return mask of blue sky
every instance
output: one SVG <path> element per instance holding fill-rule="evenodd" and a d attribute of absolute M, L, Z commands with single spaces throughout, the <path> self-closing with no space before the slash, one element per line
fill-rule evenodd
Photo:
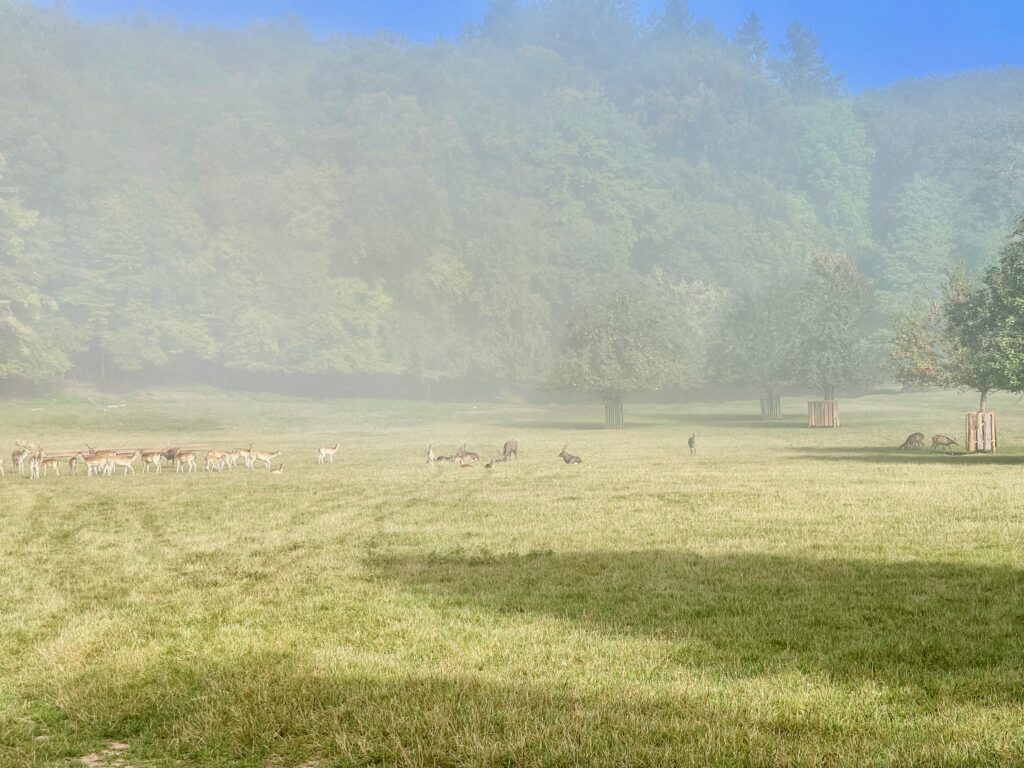
<path fill-rule="evenodd" d="M 950 73 L 967 69 L 990 69 L 1005 65 L 1024 66 L 1024 47 L 1019 40 L 1024 27 L 1024 0 L 812 0 L 690 0 L 695 16 L 709 19 L 728 35 L 752 9 L 763 18 L 769 39 L 777 44 L 788 21 L 798 18 L 818 33 L 825 55 L 853 90 L 878 86 L 903 78 Z M 413 40 L 428 41 L 438 36 L 455 36 L 465 23 L 481 20 L 488 0 L 379 0 L 323 2 L 308 0 L 93 0 L 63 0 L 69 13 L 87 19 L 100 19 L 143 12 L 157 16 L 170 16 L 187 25 L 243 26 L 251 21 L 280 18 L 292 15 L 300 17 L 317 34 L 344 33 L 369 34 L 383 29 L 398 32 Z M 644 17 L 661 6 L 663 0 L 639 0 L 640 12 Z M 37 5 L 53 5 L 46 0 L 37 0 Z"/>

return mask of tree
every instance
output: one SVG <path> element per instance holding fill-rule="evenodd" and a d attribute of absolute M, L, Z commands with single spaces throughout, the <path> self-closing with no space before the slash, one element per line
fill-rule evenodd
<path fill-rule="evenodd" d="M 836 386 L 864 382 L 866 378 L 866 344 L 863 325 L 870 308 L 870 287 L 866 278 L 847 255 L 833 251 L 824 251 L 816 254 L 809 260 L 797 301 L 796 331 L 794 369 L 799 379 L 808 386 L 816 387 L 826 401 L 834 399 Z"/>
<path fill-rule="evenodd" d="M 798 21 L 793 21 L 787 27 L 784 40 L 780 46 L 786 57 L 773 62 L 772 69 L 779 82 L 798 98 L 804 99 L 835 95 L 841 87 L 841 78 L 831 73 L 831 68 L 819 51 L 817 35 Z"/>
<path fill-rule="evenodd" d="M 768 61 L 769 44 L 764 35 L 764 27 L 758 14 L 752 11 L 737 30 L 733 42 L 742 50 L 747 61 L 759 71 L 764 69 Z"/>
<path fill-rule="evenodd" d="M 672 385 L 689 386 L 700 380 L 704 364 L 707 319 L 715 303 L 715 295 L 702 286 L 672 285 L 650 279 L 628 278 L 609 288 L 597 289 L 579 305 L 566 326 L 560 354 L 555 365 L 553 380 L 558 387 L 592 393 L 604 400 L 606 428 L 624 428 L 623 398 L 629 391 L 656 390 Z"/>
<path fill-rule="evenodd" d="M 724 380 L 744 384 L 755 384 L 762 389 L 769 402 L 774 402 L 778 389 L 793 382 L 793 360 L 796 324 L 794 291 L 790 286 L 797 281 L 782 276 L 762 283 L 756 288 L 737 293 L 724 313 L 716 359 L 716 373 Z"/>

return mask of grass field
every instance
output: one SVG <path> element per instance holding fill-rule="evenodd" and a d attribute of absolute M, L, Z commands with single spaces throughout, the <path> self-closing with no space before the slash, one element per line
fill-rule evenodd
<path fill-rule="evenodd" d="M 787 421 L 763 424 L 751 418 L 757 402 L 626 408 L 631 428 L 619 433 L 598 430 L 602 409 L 303 400 L 235 394 L 158 392 L 127 398 L 126 407 L 104 412 L 76 398 L 1 404 L 0 440 L 8 456 L 0 494 L 0 764 L 7 766 L 351 766 L 1022 765 L 1024 753 L 1024 409 L 1011 397 L 995 397 L 1003 448 L 997 456 L 943 456 L 894 450 L 910 431 L 962 435 L 969 395 L 876 396 L 843 401 L 844 428 L 811 431 L 801 427 L 801 402 L 786 400 Z M 15 437 L 41 441 L 51 449 L 101 443 L 164 445 L 190 441 L 284 449 L 284 475 L 259 470 L 217 474 L 21 479 L 8 466 Z M 520 439 L 522 459 L 492 469 L 424 466 L 427 443 L 451 450 L 462 441 L 489 455 L 511 436 Z M 343 443 L 334 466 L 316 465 L 316 445 Z M 556 456 L 564 441 L 585 463 L 567 468 Z M 685 438 L 696 429 L 700 455 L 689 457 Z"/>

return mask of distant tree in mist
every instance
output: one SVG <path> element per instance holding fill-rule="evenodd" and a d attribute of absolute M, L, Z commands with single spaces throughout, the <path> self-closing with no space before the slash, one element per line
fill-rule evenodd
<path fill-rule="evenodd" d="M 871 308 L 871 294 L 868 280 L 847 255 L 833 251 L 822 251 L 811 257 L 800 285 L 797 301 L 793 370 L 799 382 L 817 390 L 825 400 L 834 400 L 837 387 L 868 382 L 873 377 L 868 365 L 868 346 L 864 331 L 866 319 Z"/>
<path fill-rule="evenodd" d="M 718 342 L 715 348 L 715 374 L 723 381 L 760 388 L 768 402 L 774 402 L 779 390 L 795 381 L 794 359 L 797 343 L 797 279 L 786 275 L 764 280 L 756 287 L 735 293 L 723 311 Z"/>
<path fill-rule="evenodd" d="M 833 74 L 830 67 L 820 52 L 817 35 L 798 21 L 793 21 L 787 26 L 784 39 L 780 46 L 784 56 L 772 62 L 772 71 L 782 85 L 795 95 L 801 98 L 827 97 L 836 94 L 841 86 L 841 77 Z"/>
<path fill-rule="evenodd" d="M 764 28 L 759 15 L 755 12 L 751 12 L 745 19 L 735 33 L 734 42 L 742 51 L 747 61 L 759 70 L 763 70 L 767 65 L 770 46 L 764 35 Z"/>
<path fill-rule="evenodd" d="M 705 369 L 709 327 L 713 318 L 717 297 L 702 286 L 675 286 L 647 279 L 624 278 L 605 288 L 596 289 L 579 304 L 565 328 L 561 346 L 554 365 L 553 382 L 556 386 L 593 394 L 605 402 L 606 428 L 624 428 L 623 400 L 629 392 L 658 390 L 671 386 L 687 387 L 701 382 Z"/>

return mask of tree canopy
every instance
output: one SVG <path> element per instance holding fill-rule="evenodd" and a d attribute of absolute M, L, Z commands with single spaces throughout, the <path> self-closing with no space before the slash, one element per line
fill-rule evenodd
<path fill-rule="evenodd" d="M 731 39 L 673 1 L 657 19 L 638 20 L 633 3 L 610 0 L 493 1 L 481 24 L 456 40 L 417 45 L 392 37 L 317 39 L 297 23 L 263 24 L 241 30 L 189 29 L 146 17 L 100 24 L 78 22 L 59 10 L 0 0 L 0 155 L 5 159 L 0 182 L 0 378 L 55 380 L 64 375 L 106 378 L 173 368 L 261 375 L 395 376 L 419 383 L 472 381 L 480 392 L 550 381 L 566 326 L 613 277 L 708 288 L 729 302 L 777 275 L 799 272 L 810 253 L 826 248 L 845 251 L 883 299 L 883 314 L 864 318 L 863 333 L 884 325 L 901 306 L 937 299 L 948 263 L 979 266 L 1023 207 L 1024 74 L 1013 70 L 917 82 L 854 96 L 846 93 L 810 29 L 794 23 L 778 60 L 770 55 L 758 18 L 750 17 Z"/>

